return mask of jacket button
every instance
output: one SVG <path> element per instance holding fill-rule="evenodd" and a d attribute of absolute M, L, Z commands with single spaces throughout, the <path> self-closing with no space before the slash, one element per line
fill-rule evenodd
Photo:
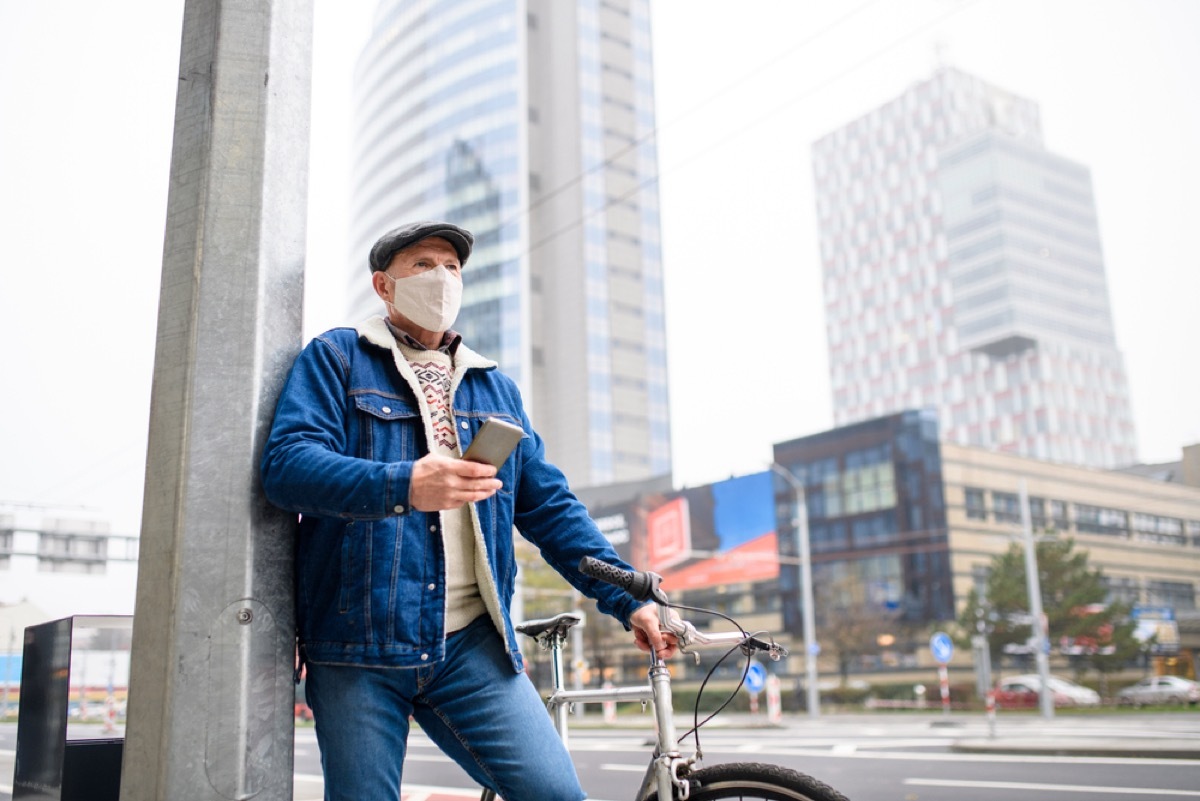
<path fill-rule="evenodd" d="M 437 530 L 438 530 L 436 525 L 431 525 L 430 527 L 430 531 L 433 532 L 437 532 Z"/>
<path fill-rule="evenodd" d="M 405 510 L 404 506 L 400 505 L 396 505 L 394 508 L 394 512 L 398 514 L 402 514 Z"/>
<path fill-rule="evenodd" d="M 468 427 L 468 423 L 464 420 L 465 421 L 461 421 L 460 425 L 463 430 L 467 430 L 469 426 Z"/>
<path fill-rule="evenodd" d="M 427 589 L 431 591 L 435 590 L 436 586 L 434 583 L 431 583 L 427 585 Z"/>
<path fill-rule="evenodd" d="M 391 409 L 391 408 L 387 406 L 383 406 L 381 409 L 382 412 L 386 414 L 390 414 L 392 410 Z"/>
<path fill-rule="evenodd" d="M 420 657 L 422 661 L 426 661 L 429 659 L 429 655 L 427 653 L 423 653 Z"/>

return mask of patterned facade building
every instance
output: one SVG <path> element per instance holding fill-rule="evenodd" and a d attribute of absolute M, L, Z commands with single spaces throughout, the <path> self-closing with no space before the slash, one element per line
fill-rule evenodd
<path fill-rule="evenodd" d="M 835 424 L 841 425 L 911 408 L 936 408 L 943 436 L 949 441 L 1056 462 L 1108 468 L 1136 462 L 1136 444 L 1125 369 L 1115 339 L 1089 169 L 1044 149 L 1037 104 L 945 67 L 894 100 L 820 139 L 812 147 Z"/>
<path fill-rule="evenodd" d="M 579 487 L 671 473 L 649 10 L 647 0 L 382 0 L 356 71 L 356 135 L 350 242 L 349 295 L 354 320 L 381 311 L 365 280 L 367 251 L 376 237 L 395 224 L 416 219 L 447 219 L 473 231 L 477 246 L 464 273 L 464 308 L 455 326 L 472 348 L 494 359 L 518 382 L 550 456 Z"/>

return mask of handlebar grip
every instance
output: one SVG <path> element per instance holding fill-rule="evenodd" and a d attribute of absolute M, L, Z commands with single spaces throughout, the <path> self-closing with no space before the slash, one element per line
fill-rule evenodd
<path fill-rule="evenodd" d="M 579 571 L 585 575 L 624 589 L 637 600 L 642 601 L 653 599 L 657 584 L 648 573 L 637 571 L 628 571 L 597 559 L 590 556 L 584 556 L 579 563 Z"/>

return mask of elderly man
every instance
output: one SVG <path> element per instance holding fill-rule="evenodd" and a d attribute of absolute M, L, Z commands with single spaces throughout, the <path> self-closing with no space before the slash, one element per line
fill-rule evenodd
<path fill-rule="evenodd" d="M 517 386 L 449 329 L 460 309 L 463 268 L 474 244 L 470 232 L 445 222 L 418 222 L 389 231 L 369 251 L 372 287 L 386 306 L 386 316 L 320 334 L 299 355 L 280 398 L 262 461 L 262 482 L 270 502 L 300 515 L 295 569 L 299 643 L 325 776 L 325 799 L 397 799 L 411 718 L 476 781 L 512 801 L 537 798 L 576 801 L 584 797 L 568 754 L 557 737 L 537 692 L 526 677 L 509 613 L 516 575 L 511 531 L 515 526 L 569 582 L 632 630 L 640 647 L 669 657 L 675 644 L 659 632 L 656 610 L 575 570 L 585 554 L 625 567 L 556 468 L 546 460 L 542 440 L 531 428 Z M 500 468 L 459 458 L 488 417 L 517 424 L 525 434 Z"/>

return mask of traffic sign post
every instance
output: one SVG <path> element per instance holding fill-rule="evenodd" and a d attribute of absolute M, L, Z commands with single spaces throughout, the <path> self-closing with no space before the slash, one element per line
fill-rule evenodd
<path fill-rule="evenodd" d="M 767 676 L 766 685 L 767 715 L 769 723 L 781 723 L 782 717 L 781 683 L 777 675 L 771 674 Z"/>
<path fill-rule="evenodd" d="M 951 660 L 953 653 L 953 643 L 950 637 L 944 632 L 935 632 L 930 639 L 930 648 L 933 658 L 939 663 L 938 672 L 943 714 L 948 715 L 950 711 L 950 699 L 947 663 Z"/>
<path fill-rule="evenodd" d="M 948 671 L 946 665 L 939 665 L 938 671 L 943 714 L 947 716 L 950 712 L 950 701 L 948 675 Z"/>

